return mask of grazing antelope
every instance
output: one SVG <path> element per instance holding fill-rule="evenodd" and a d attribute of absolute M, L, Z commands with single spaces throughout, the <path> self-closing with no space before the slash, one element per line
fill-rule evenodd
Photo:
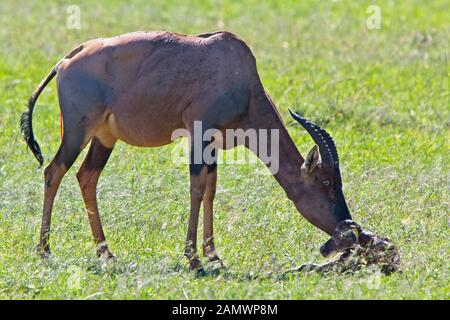
<path fill-rule="evenodd" d="M 201 121 L 204 130 L 213 128 L 222 132 L 228 129 L 260 129 L 277 130 L 279 135 L 279 168 L 274 176 L 298 210 L 312 224 L 331 235 L 338 222 L 351 218 L 343 195 L 337 150 L 333 140 L 327 132 L 294 112 L 290 111 L 293 118 L 307 130 L 316 144 L 305 159 L 301 156 L 259 78 L 254 57 L 248 46 L 236 36 L 227 32 L 220 32 L 190 36 L 166 32 L 135 32 L 111 38 L 92 40 L 81 45 L 64 57 L 52 70 L 29 99 L 28 110 L 21 116 L 21 130 L 27 144 L 42 166 L 43 158 L 40 148 L 34 137 L 32 126 L 32 114 L 37 99 L 47 84 L 57 75 L 58 97 L 64 125 L 64 135 L 58 151 L 44 172 L 45 188 L 41 233 L 38 248 L 44 257 L 50 253 L 49 236 L 52 207 L 60 182 L 85 146 L 90 142 L 89 151 L 77 175 L 99 257 L 105 262 L 114 258 L 106 242 L 98 210 L 96 191 L 97 181 L 118 139 L 138 147 L 155 147 L 171 143 L 171 133 L 179 127 L 193 132 L 194 122 Z M 222 262 L 215 250 L 213 232 L 213 202 L 216 190 L 217 163 L 193 163 L 192 152 L 195 147 L 206 148 L 208 143 L 197 146 L 191 139 L 190 190 L 190 213 L 185 250 L 191 270 L 202 270 L 196 247 L 199 212 L 202 201 L 204 212 L 203 253 L 209 260 Z M 241 143 L 248 148 L 248 141 L 232 143 L 233 147 Z"/>

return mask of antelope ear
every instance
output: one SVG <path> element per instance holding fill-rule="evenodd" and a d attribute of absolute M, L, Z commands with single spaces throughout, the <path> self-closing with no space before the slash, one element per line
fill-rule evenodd
<path fill-rule="evenodd" d="M 315 167 L 319 164 L 321 163 L 321 157 L 318 146 L 316 144 L 310 151 L 301 167 L 301 171 L 305 173 L 306 174 L 310 174 Z"/>

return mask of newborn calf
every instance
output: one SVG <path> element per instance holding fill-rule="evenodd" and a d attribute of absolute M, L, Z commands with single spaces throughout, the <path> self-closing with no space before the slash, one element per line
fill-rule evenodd
<path fill-rule="evenodd" d="M 320 251 L 324 257 L 328 257 L 335 253 L 339 254 L 336 259 L 323 264 L 306 264 L 295 269 L 299 271 L 316 271 L 320 272 L 333 271 L 342 272 L 359 270 L 362 266 L 378 265 L 382 273 L 389 274 L 400 269 L 400 259 L 396 248 L 387 237 L 376 235 L 368 231 L 362 229 L 358 224 L 351 220 L 344 220 L 337 225 L 331 239 L 321 246 Z"/>

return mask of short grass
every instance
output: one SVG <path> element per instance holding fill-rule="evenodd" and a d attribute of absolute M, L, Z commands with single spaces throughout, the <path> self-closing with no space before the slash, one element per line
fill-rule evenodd
<path fill-rule="evenodd" d="M 367 8 L 373 1 L 190 1 L 182 4 L 178 1 L 24 1 L 2 0 L 0 4 L 0 254 L 0 298 L 51 299 L 59 298 L 98 299 L 120 298 L 131 299 L 210 299 L 315 299 L 399 299 L 450 298 L 449 267 L 449 147 L 450 132 L 449 75 L 450 1 L 376 1 L 381 10 L 381 30 L 369 30 L 366 26 Z M 113 266 L 101 267 L 97 259 L 75 174 L 81 162 L 81 156 L 64 180 L 55 204 L 51 243 L 54 259 L 46 263 L 36 257 L 34 247 L 38 239 L 43 194 L 42 173 L 20 137 L 19 118 L 33 89 L 64 54 L 87 39 L 114 35 L 141 29 L 162 29 L 192 34 L 224 29 L 237 33 L 249 43 L 256 57 L 263 82 L 287 122 L 289 131 L 303 154 L 313 145 L 307 134 L 286 115 L 290 105 L 329 130 L 337 142 L 341 158 L 345 192 L 354 218 L 369 229 L 390 237 L 399 247 L 403 263 L 403 273 L 386 277 L 369 270 L 350 275 L 281 275 L 284 270 L 305 262 L 322 261 L 317 249 L 327 237 L 300 216 L 272 177 L 254 172 L 266 170 L 262 164 L 220 166 L 215 222 L 217 248 L 230 267 L 228 272 L 218 272 L 213 265 L 206 264 L 210 274 L 200 280 L 189 273 L 183 251 L 188 215 L 188 171 L 186 165 L 174 165 L 170 158 L 173 146 L 151 149 L 137 149 L 119 142 L 102 176 L 98 191 L 105 230 L 111 247 L 119 259 Z M 54 81 L 45 91 L 38 102 L 34 118 L 35 132 L 48 162 L 56 151 L 59 143 L 59 113 Z M 81 30 L 66 29 L 67 6 L 76 4 L 81 10 Z"/>

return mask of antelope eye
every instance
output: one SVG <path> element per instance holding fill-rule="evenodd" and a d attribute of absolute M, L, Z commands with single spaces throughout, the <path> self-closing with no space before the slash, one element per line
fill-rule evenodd
<path fill-rule="evenodd" d="M 330 181 L 329 180 L 325 180 L 321 182 L 323 183 L 323 185 L 327 187 L 330 186 Z"/>

